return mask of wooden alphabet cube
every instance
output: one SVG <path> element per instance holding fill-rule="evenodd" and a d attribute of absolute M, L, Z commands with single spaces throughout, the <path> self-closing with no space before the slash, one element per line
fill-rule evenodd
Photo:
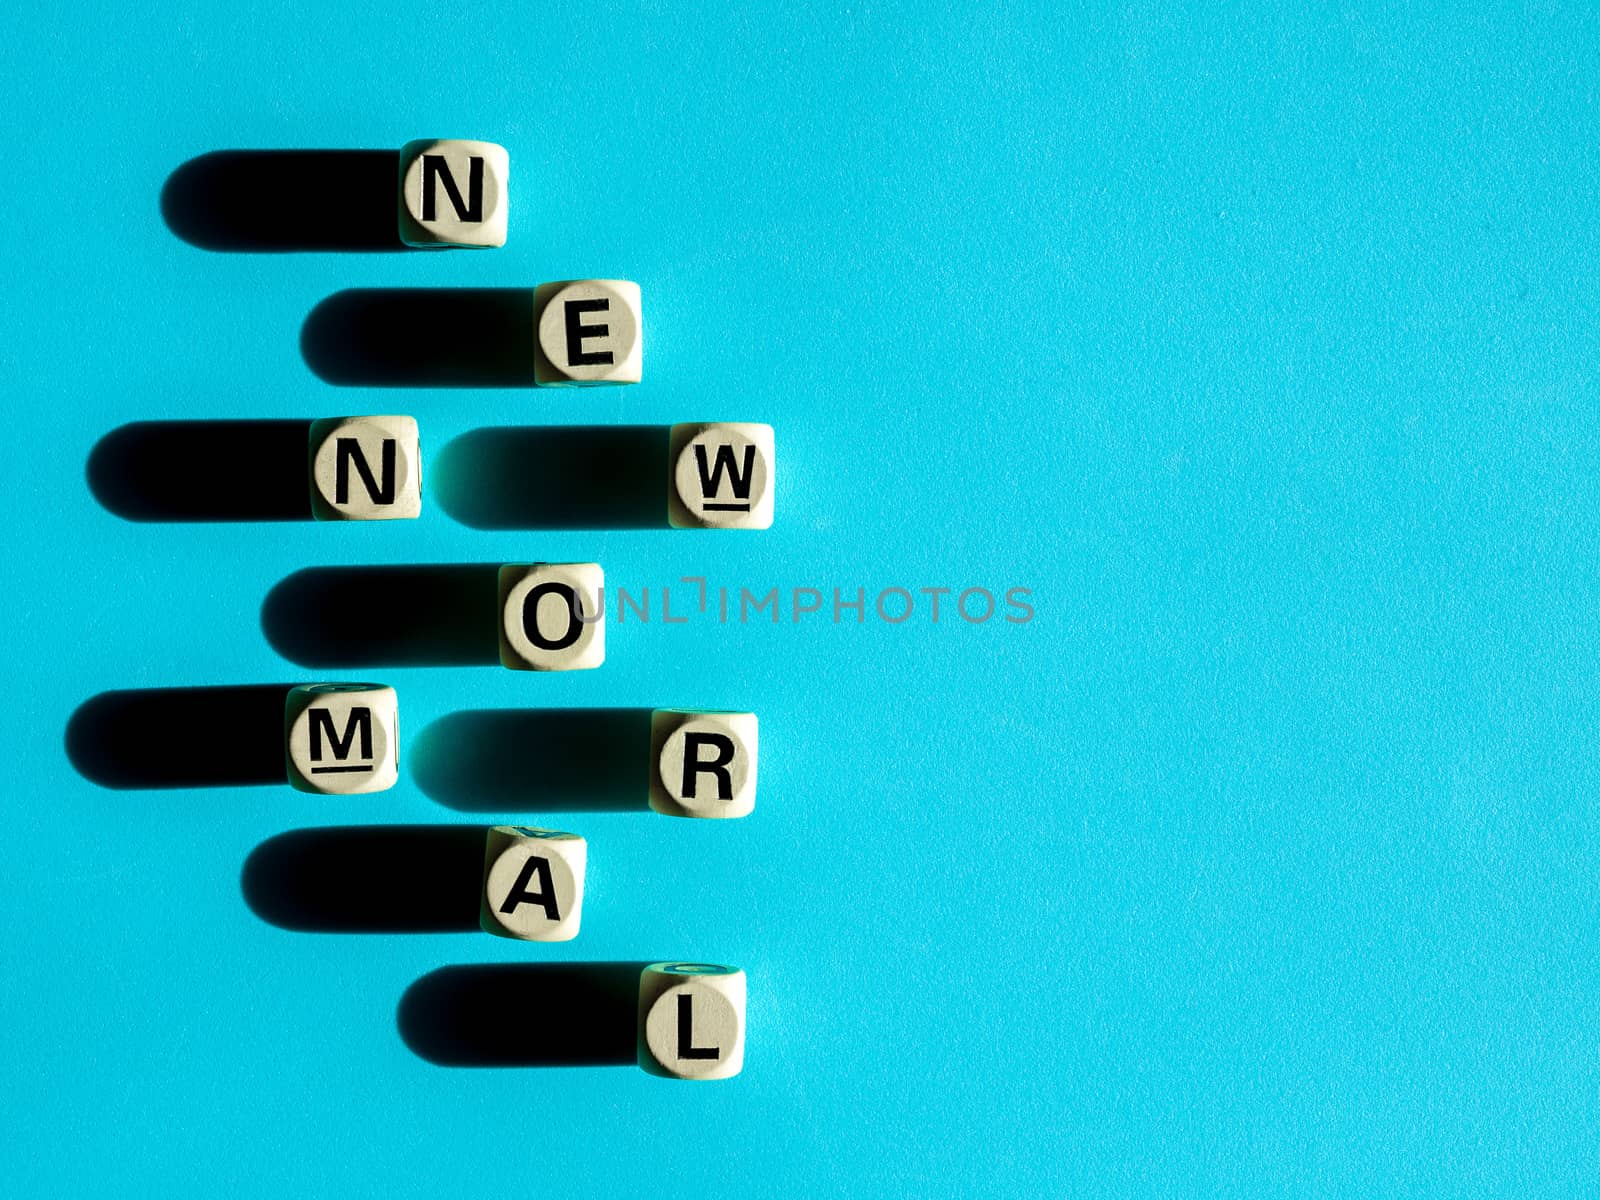
<path fill-rule="evenodd" d="M 567 941 L 579 933 L 586 863 L 586 842 L 582 837 L 569 833 L 522 826 L 498 826 L 488 830 L 485 861 L 485 877 L 481 908 L 481 925 L 486 931 L 502 936 L 535 941 Z"/>
<path fill-rule="evenodd" d="M 398 736 L 397 695 L 392 687 L 357 682 L 297 686 L 289 691 L 286 708 L 286 752 L 289 783 L 300 791 L 348 795 L 386 790 L 396 783 L 398 776 Z"/>
<path fill-rule="evenodd" d="M 483 141 L 435 139 L 409 142 L 400 152 L 399 233 L 405 244 L 421 247 L 501 247 L 507 237 L 509 157 L 504 147 Z"/>
<path fill-rule="evenodd" d="M 511 669 L 545 671 L 592 669 L 604 662 L 604 574 L 598 563 L 538 563 L 502 565 L 499 573 L 500 621 L 500 654 L 503 665 Z"/>
<path fill-rule="evenodd" d="M 743 817 L 753 810 L 756 795 L 758 723 L 754 713 L 672 710 L 657 710 L 652 713 L 651 729 L 652 745 L 649 797 L 651 806 L 656 812 L 677 816 L 719 818 Z"/>
<path fill-rule="evenodd" d="M 547 385 L 576 385 L 638 383 L 642 374 L 643 331 L 641 292 L 638 284 L 619 280 L 583 280 L 546 283 L 534 289 L 534 317 L 536 328 L 535 383 Z"/>
<path fill-rule="evenodd" d="M 747 423 L 707 423 L 673 425 L 670 436 L 669 520 L 675 528 L 767 529 L 773 522 L 775 474 L 775 446 L 773 429 L 770 425 Z"/>
<path fill-rule="evenodd" d="M 739 1074 L 743 1063 L 745 1040 L 746 978 L 743 971 L 733 967 L 694 963 L 655 963 L 641 973 L 640 987 L 638 1049 L 640 1066 L 652 1074 L 681 1079 L 723 1079 Z"/>
<path fill-rule="evenodd" d="M 312 423 L 310 442 L 313 511 L 318 518 L 326 520 L 383 520 L 419 517 L 421 508 L 421 458 L 418 424 L 411 416 L 385 415 L 323 419 Z"/>

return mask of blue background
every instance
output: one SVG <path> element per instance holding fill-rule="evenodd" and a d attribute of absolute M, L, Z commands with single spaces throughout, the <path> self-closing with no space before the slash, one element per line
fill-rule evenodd
<path fill-rule="evenodd" d="M 1600 967 L 1596 961 L 1597 473 L 1597 26 L 1591 5 L 1345 6 L 1296 17 L 1220 5 L 651 5 L 424 5 L 395 0 L 346 8 L 219 4 L 11 14 L 0 57 L 10 141 L 0 395 L 11 445 L 3 539 L 8 601 L 0 1138 L 15 1194 L 442 1194 L 879 1195 L 1573 1194 L 1600 1171 Z M 273 787 L 119 792 L 79 776 L 62 743 L 71 714 L 100 691 L 354 676 L 394 684 L 409 732 L 472 708 L 709 705 L 760 713 L 763 780 L 754 816 L 720 824 L 620 812 L 549 818 L 591 839 L 591 886 L 580 939 L 551 947 L 465 934 L 315 935 L 269 925 L 241 897 L 240 866 L 271 835 L 318 824 L 460 823 L 405 771 L 394 791 L 340 800 Z M 475 531 L 428 496 L 415 523 L 134 524 L 102 509 L 84 480 L 91 447 L 125 421 L 395 412 L 417 416 L 428 455 L 481 426 L 751 419 L 776 427 L 782 482 L 770 532 Z M 534 560 L 598 560 L 613 584 L 659 587 L 691 574 L 736 587 L 1032 587 L 1035 621 L 613 625 L 602 670 L 541 677 L 488 666 L 311 672 L 277 656 L 260 627 L 264 596 L 307 565 Z M 750 973 L 749 1059 L 735 1082 L 677 1085 L 629 1068 L 459 1069 L 423 1062 L 398 1033 L 395 1006 L 412 981 L 447 963 L 654 959 L 731 961 Z M 185 244 L 162 222 L 161 187 L 183 162 L 217 148 L 374 147 L 437 134 L 497 140 L 512 154 L 510 242 L 484 253 L 220 253 Z M 340 288 L 520 286 L 583 275 L 640 281 L 649 336 L 641 386 L 581 391 L 336 388 L 311 373 L 299 348 L 307 312 Z"/>

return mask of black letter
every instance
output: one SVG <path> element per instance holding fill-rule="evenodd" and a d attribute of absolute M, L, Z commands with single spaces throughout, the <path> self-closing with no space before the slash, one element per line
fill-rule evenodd
<path fill-rule="evenodd" d="M 678 996 L 678 1021 L 679 1059 L 720 1059 L 720 1049 L 716 1047 L 694 1047 L 693 1042 L 692 1017 L 692 996 L 686 992 L 680 992 Z"/>
<path fill-rule="evenodd" d="M 374 477 L 361 449 L 358 439 L 351 437 L 338 437 L 336 441 L 336 504 L 349 503 L 349 468 L 352 462 L 373 504 L 392 504 L 395 499 L 396 480 L 395 475 L 396 439 L 386 438 L 382 442 L 381 487 Z"/>
<path fill-rule="evenodd" d="M 337 732 L 330 711 L 324 708 L 310 709 L 310 756 L 313 761 L 322 761 L 324 732 L 331 743 L 335 759 L 346 760 L 358 733 L 360 740 L 360 756 L 369 761 L 372 757 L 372 728 L 370 707 L 355 707 L 351 711 L 342 737 Z"/>
<path fill-rule="evenodd" d="M 583 627 L 581 601 L 575 589 L 565 583 L 545 582 L 533 587 L 525 597 L 523 609 L 523 623 L 525 634 L 536 647 L 549 651 L 557 651 L 573 645 L 578 639 Z M 548 639 L 542 633 L 538 624 L 538 611 L 540 600 L 551 593 L 566 598 L 570 618 L 568 629 L 558 639 Z"/>
<path fill-rule="evenodd" d="M 587 365 L 612 364 L 615 358 L 610 350 L 591 352 L 585 352 L 582 347 L 582 340 L 609 336 L 609 326 L 604 324 L 584 325 L 578 320 L 584 312 L 609 311 L 609 299 L 597 299 L 565 301 L 566 334 L 569 365 Z"/>
<path fill-rule="evenodd" d="M 711 733 L 686 733 L 685 738 L 684 765 L 682 785 L 683 794 L 688 797 L 696 797 L 695 774 L 703 772 L 712 773 L 717 779 L 717 799 L 732 800 L 732 778 L 727 766 L 732 760 L 735 752 L 733 740 L 726 735 Z M 713 746 L 719 752 L 715 762 L 698 762 L 700 746 Z"/>
<path fill-rule="evenodd" d="M 749 501 L 755 451 L 754 445 L 745 445 L 742 468 L 736 466 L 732 445 L 722 444 L 717 446 L 714 461 L 708 465 L 706 445 L 697 444 L 694 448 L 703 497 L 708 500 L 718 494 L 723 471 L 727 471 L 733 496 L 747 503 L 739 504 L 727 503 L 705 504 L 707 510 L 730 511 L 750 511 L 751 505 Z"/>
<path fill-rule="evenodd" d="M 469 203 L 464 204 L 443 155 L 425 155 L 423 160 L 422 197 L 423 221 L 436 220 L 436 183 L 442 183 L 459 220 L 465 222 L 481 222 L 483 218 L 483 172 L 484 160 L 476 155 L 469 159 Z"/>
<path fill-rule="evenodd" d="M 541 907 L 549 921 L 560 921 L 548 859 L 532 855 L 525 863 L 506 899 L 499 908 L 501 914 L 512 914 L 522 903 L 530 903 Z M 539 892 L 532 892 L 526 889 L 531 876 L 536 873 L 539 877 Z"/>

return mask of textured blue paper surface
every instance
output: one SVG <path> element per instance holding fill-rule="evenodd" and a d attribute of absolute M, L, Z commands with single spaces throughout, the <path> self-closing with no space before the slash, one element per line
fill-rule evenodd
<path fill-rule="evenodd" d="M 1559 1195 L 1591 1191 L 1600 1165 L 1595 821 L 1597 684 L 1597 22 L 1588 6 L 1340 8 L 1308 16 L 1191 6 L 478 5 L 456 10 L 401 1 L 341 7 L 237 4 L 12 13 L 0 53 L 9 142 L 0 387 L 11 451 L 5 485 L 7 798 L 0 868 L 0 1137 L 7 1194 L 452 1195 Z M 118 791 L 83 778 L 65 751 L 68 720 L 99 692 L 357 678 L 397 687 L 408 746 L 451 713 L 482 708 L 747 707 L 762 719 L 760 800 L 746 821 L 690 822 L 643 813 L 470 813 L 439 804 L 405 760 L 394 791 L 341 800 L 270 787 Z M 771 531 L 480 530 L 449 516 L 430 476 L 418 522 L 143 524 L 106 512 L 85 482 L 91 448 L 129 421 L 315 417 L 364 411 L 414 414 L 431 465 L 464 433 L 491 426 L 771 422 L 781 482 Z M 268 592 L 303 567 L 598 560 L 614 585 L 672 591 L 683 624 L 616 624 L 600 671 L 534 676 L 486 666 L 307 667 L 280 656 L 261 625 Z M 413 981 L 447 964 L 687 959 L 735 963 L 750 973 L 747 1067 L 727 1084 L 672 1084 L 631 1068 L 448 1068 L 422 1060 L 401 1037 L 396 1006 Z M 310 826 L 473 823 L 504 818 L 570 827 L 590 838 L 589 896 L 579 940 L 547 947 L 464 933 L 297 933 L 258 917 L 240 891 L 243 863 L 269 837 Z M 510 241 L 486 252 L 243 253 L 196 248 L 162 221 L 160 192 L 180 165 L 214 149 L 385 148 L 430 135 L 494 139 L 511 151 Z M 336 386 L 301 353 L 307 314 L 344 288 L 514 287 L 587 275 L 640 282 L 648 336 L 642 385 L 581 391 Z M 928 620 L 922 588 L 1031 588 L 1032 622 Z M 787 597 L 779 624 L 696 613 L 685 575 Z M 920 608 L 900 625 L 870 611 L 885 588 L 910 589 Z M 833 588 L 869 595 L 867 620 L 831 616 Z M 822 589 L 829 608 L 793 621 L 793 589 Z"/>

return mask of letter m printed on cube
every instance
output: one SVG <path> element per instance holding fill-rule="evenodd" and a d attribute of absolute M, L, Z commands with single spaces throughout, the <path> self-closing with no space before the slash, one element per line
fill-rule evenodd
<path fill-rule="evenodd" d="M 392 688 L 374 684 L 319 684 L 298 686 L 289 692 L 286 708 L 286 757 L 289 782 L 298 790 L 330 794 L 351 794 L 386 790 L 398 779 L 398 727 L 396 694 Z"/>

